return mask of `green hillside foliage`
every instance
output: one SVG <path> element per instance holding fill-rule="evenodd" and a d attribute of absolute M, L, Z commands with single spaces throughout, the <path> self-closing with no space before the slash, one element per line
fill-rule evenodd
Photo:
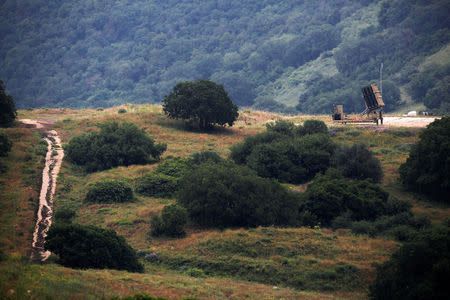
<path fill-rule="evenodd" d="M 327 133 L 328 129 L 322 121 L 312 120 L 306 121 L 304 125 L 295 126 L 292 122 L 281 120 L 273 124 L 268 123 L 266 131 L 251 137 L 247 137 L 243 142 L 233 146 L 231 150 L 230 158 L 239 164 L 244 164 L 257 172 L 259 176 L 267 178 L 275 178 L 282 182 L 295 183 L 303 183 L 311 179 L 319 172 L 323 172 L 330 166 L 331 158 L 335 148 L 334 144 Z"/>
<path fill-rule="evenodd" d="M 6 134 L 2 132 L 0 132 L 0 157 L 8 156 L 8 154 L 10 151 L 12 146 L 12 142 L 11 142 Z"/>
<path fill-rule="evenodd" d="M 444 299 L 448 297 L 450 290 L 447 279 L 450 275 L 450 230 L 448 226 L 441 226 L 436 228 L 432 228 L 418 233 L 412 241 L 406 243 L 397 251 L 392 256 L 389 261 L 385 262 L 377 268 L 377 277 L 370 290 L 370 295 L 372 299 Z"/>
<path fill-rule="evenodd" d="M 346 144 L 340 146 L 335 153 L 333 160 L 333 164 L 345 177 L 363 180 L 369 178 L 376 182 L 380 182 L 383 175 L 380 162 L 367 147 L 364 143 L 359 143 L 352 146 L 344 145 Z"/>
<path fill-rule="evenodd" d="M 53 224 L 49 230 L 45 245 L 47 249 L 58 255 L 58 262 L 65 266 L 75 268 L 108 268 L 120 270 L 127 270 L 131 272 L 143 272 L 143 266 L 138 262 L 136 252 L 128 245 L 123 237 L 119 236 L 112 230 L 106 230 L 98 227 L 75 224 Z"/>
<path fill-rule="evenodd" d="M 83 166 L 89 171 L 104 170 L 119 166 L 127 166 L 133 164 L 144 164 L 149 163 L 152 159 L 157 161 L 166 149 L 166 144 L 155 144 L 153 139 L 147 136 L 145 132 L 132 123 L 126 123 L 120 124 L 116 122 L 109 122 L 102 124 L 98 124 L 101 130 L 73 137 L 65 147 L 67 159 L 74 164 Z"/>
<path fill-rule="evenodd" d="M 208 162 L 193 169 L 184 176 L 178 195 L 178 202 L 186 208 L 192 221 L 204 226 L 213 227 L 222 227 L 245 226 L 255 227 L 261 225 L 291 225 L 296 223 L 298 203 L 297 197 L 282 186 L 276 181 L 259 177 L 250 169 L 244 166 L 239 166 L 230 162 L 214 163 Z"/>
<path fill-rule="evenodd" d="M 420 141 L 412 147 L 410 151 L 409 156 L 406 162 L 400 166 L 399 171 L 401 181 L 411 189 L 429 195 L 449 203 L 450 195 L 450 117 L 444 117 L 444 118 L 436 120 L 428 126 L 424 131 L 420 133 Z"/>
<path fill-rule="evenodd" d="M 359 112 L 362 107 L 359 88 L 378 79 L 378 66 L 383 62 L 386 82 L 382 87 L 387 110 L 395 109 L 399 102 L 398 86 L 409 83 L 412 75 L 420 73 L 419 66 L 424 59 L 449 43 L 449 4 L 447 0 L 427 1 L 416 0 L 370 1 L 366 0 L 310 1 L 282 1 L 271 0 L 244 2 L 235 0 L 225 1 L 210 0 L 201 2 L 189 1 L 123 1 L 95 2 L 87 1 L 26 1 L 0 1 L 1 17 L 0 23 L 0 77 L 4 79 L 19 108 L 48 106 L 81 107 L 106 107 L 123 103 L 156 103 L 161 102 L 177 82 L 207 78 L 224 85 L 234 103 L 241 106 L 250 106 L 290 113 L 295 105 L 301 112 L 318 113 L 330 112 L 332 103 L 343 103 L 347 112 Z M 311 72 L 301 73 L 306 68 Z"/>
<path fill-rule="evenodd" d="M 129 202 L 133 200 L 134 198 L 133 192 L 130 186 L 126 183 L 118 180 L 107 179 L 88 184 L 88 191 L 85 198 L 85 202 L 92 203 L 114 203 Z"/>

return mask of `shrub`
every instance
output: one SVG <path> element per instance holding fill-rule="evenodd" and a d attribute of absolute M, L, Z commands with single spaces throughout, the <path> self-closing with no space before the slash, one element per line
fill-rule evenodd
<path fill-rule="evenodd" d="M 301 208 L 302 211 L 308 211 L 315 215 L 321 224 L 328 225 L 337 217 L 348 211 L 351 215 L 351 219 L 355 221 L 364 220 L 372 220 L 381 215 L 385 214 L 386 208 L 386 204 L 388 197 L 388 193 L 375 184 L 367 180 L 363 181 L 349 181 L 342 178 L 334 177 L 328 175 L 318 175 L 315 179 L 313 183 L 309 184 L 304 194 L 302 195 L 303 201 Z"/>
<path fill-rule="evenodd" d="M 88 185 L 88 191 L 84 201 L 91 203 L 115 203 L 128 202 L 133 201 L 134 198 L 132 189 L 127 183 L 117 180 L 106 179 L 108 180 L 99 181 Z"/>
<path fill-rule="evenodd" d="M 184 227 L 187 222 L 187 217 L 188 217 L 186 209 L 176 204 L 172 204 L 164 207 L 162 211 L 162 216 L 160 217 L 156 215 L 153 216 L 151 222 L 151 235 L 156 236 L 165 235 L 173 237 L 180 237 L 186 234 Z"/>
<path fill-rule="evenodd" d="M 173 197 L 178 190 L 181 178 L 192 168 L 204 162 L 218 162 L 225 161 L 216 152 L 210 151 L 204 151 L 192 155 L 192 157 L 182 158 L 175 158 L 166 160 L 159 164 L 154 172 L 146 175 L 139 179 L 136 185 L 136 191 L 141 194 L 148 196 L 167 198 Z"/>
<path fill-rule="evenodd" d="M 309 134 L 328 134 L 328 129 L 326 125 L 323 121 L 317 120 L 306 120 L 303 125 L 302 127 L 298 127 L 298 134 L 304 135 Z"/>
<path fill-rule="evenodd" d="M 73 268 L 108 268 L 122 270 L 127 270 L 131 272 L 143 272 L 143 267 L 138 261 L 136 253 L 125 241 L 124 237 L 118 236 L 113 230 L 107 230 L 93 226 L 87 226 L 76 224 L 68 224 L 56 223 L 51 226 L 46 239 L 45 249 L 50 251 L 58 255 L 58 262 L 65 266 Z"/>
<path fill-rule="evenodd" d="M 409 156 L 406 162 L 400 166 L 399 171 L 401 181 L 410 189 L 422 193 L 426 194 L 446 202 L 450 202 L 450 169 L 449 165 L 450 159 L 450 117 L 443 117 L 442 119 L 436 120 L 427 126 L 428 127 L 419 134 L 420 140 L 411 148 Z"/>
<path fill-rule="evenodd" d="M 119 114 L 122 114 L 127 112 L 127 110 L 123 108 L 120 108 L 118 111 Z"/>
<path fill-rule="evenodd" d="M 298 201 L 294 194 L 288 191 L 276 181 L 260 178 L 251 170 L 246 167 L 235 165 L 229 162 L 221 163 L 205 163 L 190 171 L 183 179 L 178 197 L 178 202 L 187 209 L 191 220 L 201 225 L 217 227 L 238 226 L 248 226 L 252 227 L 260 225 L 285 224 L 294 224 L 297 216 Z"/>
<path fill-rule="evenodd" d="M 345 177 L 363 180 L 369 178 L 376 182 L 380 182 L 383 175 L 380 162 L 367 148 L 366 144 L 359 143 L 352 146 L 342 145 L 335 153 L 333 160 L 333 164 Z"/>
<path fill-rule="evenodd" d="M 10 151 L 12 147 L 12 142 L 11 142 L 6 134 L 2 132 L 0 132 L 0 157 L 4 157 L 7 156 Z"/>
<path fill-rule="evenodd" d="M 377 267 L 377 276 L 373 284 L 370 288 L 370 297 L 373 299 L 446 299 L 450 293 L 450 287 L 447 280 L 450 276 L 450 229 L 447 227 L 430 228 L 419 233 L 410 241 L 405 243 L 391 256 L 390 260 Z"/>
<path fill-rule="evenodd" d="M 114 297 L 110 299 L 114 300 L 167 300 L 167 298 L 159 297 L 153 297 L 147 294 L 146 294 L 139 293 L 132 296 L 128 296 L 120 298 L 118 297 Z"/>
<path fill-rule="evenodd" d="M 147 174 L 140 178 L 137 183 L 135 189 L 137 193 L 147 196 L 152 197 L 169 198 L 173 197 L 178 189 L 179 185 L 179 180 L 174 177 L 158 173 L 150 173 L 152 174 Z"/>
<path fill-rule="evenodd" d="M 54 214 L 54 219 L 59 223 L 63 223 L 61 222 L 68 223 L 72 222 L 72 220 L 76 215 L 76 214 L 75 210 L 68 208 L 62 208 L 57 210 L 56 210 Z"/>
<path fill-rule="evenodd" d="M 144 164 L 148 163 L 153 159 L 158 160 L 161 155 L 166 149 L 166 144 L 154 144 L 154 140 L 147 136 L 143 130 L 139 130 L 135 124 L 131 123 L 127 123 L 119 124 L 115 122 L 110 122 L 100 125 L 102 129 L 98 132 L 94 132 L 73 137 L 65 147 L 65 152 L 69 161 L 75 164 L 85 166 L 88 171 L 104 170 L 123 165 L 126 166 L 133 164 Z"/>

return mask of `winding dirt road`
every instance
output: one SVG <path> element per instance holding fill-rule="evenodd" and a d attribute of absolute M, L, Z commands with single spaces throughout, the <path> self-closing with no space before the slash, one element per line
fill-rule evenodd
<path fill-rule="evenodd" d="M 43 262 L 51 255 L 50 251 L 45 251 L 44 246 L 46 236 L 52 222 L 53 208 L 53 198 L 55 193 L 57 177 L 60 169 L 64 154 L 59 136 L 55 130 L 46 130 L 52 122 L 36 120 L 22 119 L 21 122 L 32 128 L 39 130 L 44 133 L 44 138 L 48 145 L 45 160 L 45 166 L 42 173 L 42 182 L 39 200 L 39 205 L 37 213 L 37 219 L 33 237 L 31 260 Z"/>

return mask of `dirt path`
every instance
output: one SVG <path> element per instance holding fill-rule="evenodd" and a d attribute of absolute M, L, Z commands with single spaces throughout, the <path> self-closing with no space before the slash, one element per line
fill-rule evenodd
<path fill-rule="evenodd" d="M 44 138 L 48 144 L 46 157 L 45 160 L 45 166 L 42 173 L 42 183 L 39 200 L 39 204 L 35 229 L 33 234 L 33 238 L 31 260 L 44 262 L 50 255 L 50 252 L 44 250 L 44 246 L 46 234 L 52 223 L 53 207 L 53 198 L 55 193 L 57 177 L 59 172 L 64 154 L 59 136 L 55 130 L 46 130 L 52 122 L 46 121 L 23 119 L 21 122 L 32 128 L 36 128 L 44 133 Z"/>

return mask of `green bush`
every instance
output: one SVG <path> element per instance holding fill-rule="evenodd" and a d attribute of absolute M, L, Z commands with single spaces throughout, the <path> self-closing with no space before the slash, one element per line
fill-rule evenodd
<path fill-rule="evenodd" d="M 271 123 L 267 124 L 267 131 L 251 137 L 247 137 L 243 142 L 233 146 L 231 150 L 230 158 L 235 162 L 239 164 L 245 164 L 249 167 L 257 172 L 259 176 L 267 178 L 275 178 L 282 182 L 297 183 L 302 183 L 311 179 L 319 172 L 324 172 L 330 165 L 331 157 L 335 147 L 328 134 L 323 133 L 329 131 L 322 121 L 312 120 L 305 121 L 305 126 L 296 126 L 291 122 L 283 120 L 279 120 L 274 124 Z"/>
<path fill-rule="evenodd" d="M 2 132 L 0 132 L 0 157 L 4 157 L 7 156 L 10 151 L 12 147 L 12 142 L 11 142 L 6 134 Z"/>
<path fill-rule="evenodd" d="M 110 299 L 112 300 L 167 300 L 167 298 L 159 297 L 153 297 L 149 295 L 144 293 L 144 294 L 139 293 L 132 296 L 128 296 L 120 298 L 118 297 L 114 297 Z"/>
<path fill-rule="evenodd" d="M 328 129 L 326 125 L 323 121 L 317 120 L 306 120 L 303 125 L 302 127 L 298 127 L 298 134 L 302 135 L 311 134 L 326 134 L 328 133 Z"/>
<path fill-rule="evenodd" d="M 121 114 L 125 113 L 128 111 L 126 109 L 122 108 L 118 110 L 118 113 Z"/>
<path fill-rule="evenodd" d="M 76 215 L 76 211 L 72 209 L 68 208 L 60 208 L 54 212 L 54 220 L 58 222 L 58 223 L 62 223 L 63 222 L 68 223 L 72 222 L 72 220 Z"/>
<path fill-rule="evenodd" d="M 367 179 L 371 179 L 375 182 L 380 182 L 382 178 L 383 174 L 380 162 L 370 151 L 365 144 L 359 143 L 351 146 L 343 145 L 336 150 L 333 159 L 333 164 L 345 177 L 362 180 Z"/>
<path fill-rule="evenodd" d="M 442 119 L 436 120 L 427 126 L 427 128 L 420 133 L 420 140 L 411 148 L 409 156 L 406 162 L 400 166 L 399 171 L 401 181 L 410 189 L 419 192 L 426 194 L 445 202 L 450 202 L 450 168 L 449 164 L 450 160 L 450 117 L 443 117 Z"/>
<path fill-rule="evenodd" d="M 187 222 L 188 215 L 186 209 L 176 204 L 172 204 L 164 207 L 162 211 L 161 217 L 154 215 L 151 221 L 151 235 L 156 236 L 166 235 L 173 237 L 179 237 L 187 235 L 184 228 Z"/>
<path fill-rule="evenodd" d="M 330 225 L 334 219 L 346 212 L 350 212 L 352 221 L 367 220 L 373 220 L 386 213 L 386 205 L 389 194 L 377 185 L 367 180 L 363 181 L 349 181 L 345 179 L 328 175 L 317 175 L 313 183 L 309 184 L 306 191 L 302 196 L 303 200 L 301 207 L 301 211 L 307 211 L 316 216 L 320 223 L 326 225 Z"/>
<path fill-rule="evenodd" d="M 192 155 L 192 157 L 167 159 L 161 162 L 153 173 L 144 175 L 142 178 L 138 179 L 136 186 L 136 191 L 140 194 L 153 197 L 172 198 L 178 190 L 181 178 L 192 168 L 204 162 L 218 162 L 225 161 L 216 152 L 210 151 L 204 151 Z"/>
<path fill-rule="evenodd" d="M 132 189 L 127 183 L 117 180 L 106 179 L 108 180 L 99 181 L 94 183 L 90 183 L 87 188 L 88 190 L 87 194 L 85 198 L 85 202 L 92 203 L 115 203 L 128 202 L 133 201 L 134 198 Z"/>
<path fill-rule="evenodd" d="M 235 165 L 229 161 L 220 163 L 205 163 L 191 170 L 183 179 L 178 197 L 178 202 L 187 209 L 191 220 L 201 225 L 214 227 L 247 226 L 292 224 L 296 223 L 298 207 L 298 198 L 275 181 L 258 177 L 254 172 L 246 167 Z"/>
<path fill-rule="evenodd" d="M 115 122 L 110 122 L 100 125 L 101 130 L 97 132 L 93 132 L 73 137 L 65 147 L 65 152 L 69 161 L 75 164 L 84 166 L 89 171 L 95 171 L 108 169 L 122 165 L 127 166 L 133 164 L 144 164 L 149 163 L 151 159 L 158 160 L 166 148 L 166 144 L 154 144 L 154 140 L 147 136 L 143 130 L 138 129 L 136 125 L 132 123 L 127 123 L 119 124 Z"/>
<path fill-rule="evenodd" d="M 450 278 L 450 229 L 447 227 L 439 227 L 437 228 L 431 228 L 420 232 L 408 242 L 404 243 L 392 256 L 390 260 L 377 267 L 377 276 L 373 284 L 370 288 L 370 297 L 373 299 L 446 299 L 450 293 L 450 286 L 447 279 Z"/>
<path fill-rule="evenodd" d="M 170 198 L 174 196 L 177 191 L 179 187 L 179 179 L 174 177 L 163 174 L 157 173 L 151 173 L 143 176 L 143 177 L 138 179 L 135 189 L 137 193 L 147 196 L 151 197 L 166 198 Z"/>
<path fill-rule="evenodd" d="M 122 270 L 126 270 L 132 272 L 143 272 L 143 267 L 138 261 L 136 253 L 126 242 L 124 238 L 117 235 L 113 230 L 107 230 L 93 226 L 87 226 L 76 224 L 56 223 L 51 226 L 46 239 L 45 249 L 50 251 L 58 255 L 58 262 L 65 266 L 73 268 L 106 268 Z"/>

